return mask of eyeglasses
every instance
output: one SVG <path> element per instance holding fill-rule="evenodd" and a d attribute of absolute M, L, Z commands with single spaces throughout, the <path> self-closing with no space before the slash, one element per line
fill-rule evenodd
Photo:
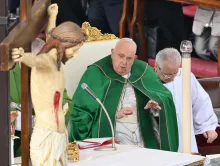
<path fill-rule="evenodd" d="M 172 74 L 168 75 L 163 73 L 160 67 L 157 65 L 157 66 L 159 69 L 162 75 L 166 80 L 171 80 L 169 79 L 173 78 L 177 76 L 180 76 L 181 75 L 181 71 L 179 70 L 176 74 Z"/>

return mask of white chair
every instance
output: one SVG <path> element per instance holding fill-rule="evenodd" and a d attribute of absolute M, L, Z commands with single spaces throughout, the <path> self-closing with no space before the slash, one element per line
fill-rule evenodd
<path fill-rule="evenodd" d="M 95 28 L 88 26 L 88 22 L 86 28 L 86 29 L 82 27 L 89 37 L 88 40 L 94 40 L 92 41 L 87 42 L 80 48 L 79 52 L 79 56 L 75 57 L 70 60 L 63 66 L 64 70 L 66 84 L 67 94 L 71 99 L 76 89 L 81 78 L 87 67 L 88 66 L 101 59 L 111 54 L 111 50 L 115 45 L 118 40 L 119 39 L 113 37 L 109 34 L 105 35 L 101 34 L 100 31 Z M 108 39 L 109 37 L 109 40 L 104 40 L 105 38 Z M 95 35 L 97 36 L 92 36 Z"/>

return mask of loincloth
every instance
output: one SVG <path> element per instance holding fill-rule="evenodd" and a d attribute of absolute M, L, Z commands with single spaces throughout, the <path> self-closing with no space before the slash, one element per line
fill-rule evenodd
<path fill-rule="evenodd" d="M 67 131 L 63 133 L 61 133 L 48 129 L 47 129 L 35 127 L 34 128 L 31 138 L 30 148 L 30 152 L 32 164 L 34 166 L 66 166 L 67 164 L 67 152 L 68 136 Z"/>

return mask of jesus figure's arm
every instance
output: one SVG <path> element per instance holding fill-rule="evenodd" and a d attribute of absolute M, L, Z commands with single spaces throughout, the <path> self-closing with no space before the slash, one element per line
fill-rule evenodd
<path fill-rule="evenodd" d="M 21 62 L 28 66 L 32 68 L 35 67 L 38 69 L 47 69 L 51 68 L 53 64 L 53 60 L 51 56 L 48 56 L 48 53 L 43 53 L 36 56 L 35 54 L 31 53 L 25 53 L 23 48 L 15 48 L 13 49 L 12 50 L 12 58 L 14 61 L 15 62 Z"/>
<path fill-rule="evenodd" d="M 50 31 L 56 27 L 56 20 L 58 12 L 58 8 L 57 4 L 53 4 L 49 6 L 48 9 L 48 16 L 49 14 L 48 24 L 46 28 L 46 33 L 45 31 L 46 35 L 46 43 L 51 37 L 50 32 L 52 32 Z"/>

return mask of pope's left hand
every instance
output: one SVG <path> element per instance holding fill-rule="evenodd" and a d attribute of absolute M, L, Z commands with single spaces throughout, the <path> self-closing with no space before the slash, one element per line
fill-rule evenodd
<path fill-rule="evenodd" d="M 144 109 L 148 109 L 151 108 L 157 110 L 161 110 L 161 108 L 158 104 L 158 103 L 152 100 L 148 101 L 148 102 L 144 108 Z"/>
<path fill-rule="evenodd" d="M 207 143 L 212 143 L 218 136 L 217 132 L 214 130 L 209 130 L 211 131 L 207 131 L 203 133 L 204 137 L 207 138 Z"/>

